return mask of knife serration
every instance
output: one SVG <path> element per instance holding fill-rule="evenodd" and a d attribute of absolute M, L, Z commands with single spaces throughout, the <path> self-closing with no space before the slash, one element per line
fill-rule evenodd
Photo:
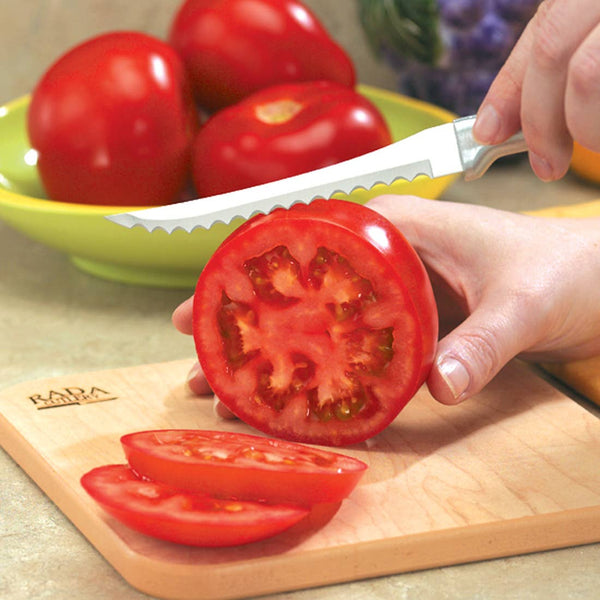
<path fill-rule="evenodd" d="M 498 146 L 482 146 L 473 139 L 471 131 L 476 116 L 470 116 L 423 130 L 409 137 L 363 155 L 319 169 L 291 177 L 219 195 L 162 206 L 106 216 L 109 220 L 129 228 L 139 225 L 151 232 L 158 228 L 170 233 L 178 229 L 190 232 L 197 228 L 209 229 L 215 222 L 227 224 L 237 218 L 247 219 L 258 213 L 268 213 L 278 207 L 289 208 L 294 204 L 302 202 L 307 204 L 317 198 L 329 198 L 338 193 L 350 193 L 359 188 L 369 190 L 379 184 L 389 185 L 400 179 L 411 181 L 420 174 L 433 178 L 464 172 L 467 179 L 473 179 L 482 175 L 490 164 L 500 156 L 526 150 L 523 136 L 519 134 Z"/>
<path fill-rule="evenodd" d="M 237 218 L 247 219 L 259 213 L 268 213 L 279 207 L 288 208 L 297 203 L 309 203 L 318 198 L 329 198 L 338 193 L 349 193 L 362 188 L 368 190 L 379 184 L 390 184 L 399 179 L 411 180 L 420 175 L 432 177 L 430 161 L 420 161 L 372 174 L 346 178 L 341 182 L 334 182 L 328 185 L 317 185 L 309 188 L 303 187 L 294 192 L 290 187 L 291 178 L 286 179 L 289 191 L 280 194 L 279 186 L 269 189 L 267 184 L 241 190 L 243 197 L 238 191 L 227 194 L 194 200 L 173 205 L 107 216 L 113 222 L 130 228 L 139 225 L 150 231 L 161 229 L 169 233 L 179 229 L 190 232 L 197 228 L 210 228 L 213 224 L 221 222 L 227 224 Z M 239 200 L 243 199 L 244 203 L 231 206 L 224 205 L 229 195 L 234 193 Z M 203 213 L 198 212 L 210 205 L 206 203 L 221 204 L 221 208 Z"/>

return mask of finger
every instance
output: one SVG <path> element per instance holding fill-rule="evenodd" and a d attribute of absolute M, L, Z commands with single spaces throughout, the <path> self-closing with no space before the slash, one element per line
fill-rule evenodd
<path fill-rule="evenodd" d="M 445 404 L 456 404 L 472 396 L 482 390 L 491 380 L 509 361 L 534 343 L 533 336 L 537 328 L 532 321 L 536 318 L 528 313 L 535 310 L 535 306 L 525 307 L 497 294 L 497 301 L 489 300 L 481 304 L 465 321 L 439 342 L 437 356 L 427 382 L 431 394 L 439 401 Z"/>
<path fill-rule="evenodd" d="M 565 112 L 565 99 L 570 62 L 582 41 L 586 39 L 600 18 L 600 3 L 596 0 L 581 0 L 577 2 L 547 1 L 540 6 L 532 23 L 533 43 L 531 49 L 531 55 L 523 81 L 521 108 L 521 126 L 530 151 L 530 162 L 535 173 L 543 180 L 550 181 L 558 179 L 567 172 L 572 153 L 572 139 L 567 126 Z"/>
<path fill-rule="evenodd" d="M 585 38 L 586 31 L 600 20 L 600 6 L 593 0 L 587 0 L 585 7 L 581 3 L 546 0 L 527 26 L 508 59 L 498 74 L 480 108 L 473 130 L 474 136 L 482 143 L 500 143 L 522 127 L 529 130 L 526 137 L 530 146 L 535 133 L 531 126 L 521 124 L 523 86 L 530 67 L 530 58 L 536 49 L 543 56 L 546 52 L 545 44 L 547 39 L 565 48 L 566 55 L 575 52 L 578 42 Z M 553 124 L 551 135 L 558 133 L 558 144 L 553 155 L 545 156 L 547 148 L 538 146 L 533 152 L 532 163 L 535 172 L 544 179 L 554 179 L 564 174 L 571 154 L 570 140 L 565 136 L 567 116 L 572 115 L 576 120 L 580 104 L 568 110 L 566 118 L 563 99 L 565 95 L 564 88 L 557 93 L 553 91 L 542 93 L 540 88 L 530 81 L 527 94 L 534 106 L 533 111 L 527 114 L 555 115 L 556 121 L 550 115 L 544 120 Z M 571 131 L 572 137 L 585 139 L 588 146 L 592 143 L 588 139 L 594 136 L 594 143 L 598 143 L 593 127 L 585 133 L 587 124 L 599 122 L 591 97 L 586 114 L 591 113 L 591 118 L 579 118 Z M 582 66 L 580 81 L 587 81 L 587 85 L 597 79 L 597 67 L 593 64 L 597 59 L 595 42 L 581 61 L 589 63 L 591 55 L 592 65 Z M 549 109 L 545 105 L 548 99 L 563 101 L 563 105 Z M 541 42 L 538 38 L 540 22 L 545 32 Z M 549 67 L 554 79 L 562 71 Z M 542 124 L 538 129 L 538 137 L 546 131 Z M 585 74 L 589 70 L 595 75 L 590 79 Z M 567 16 L 560 15 L 565 8 L 568 12 Z M 581 14 L 587 15 L 585 21 L 580 18 Z M 562 77 L 568 67 L 563 66 Z M 567 21 L 570 27 L 565 27 Z"/>
<path fill-rule="evenodd" d="M 478 111 L 476 120 L 472 132 L 474 137 L 482 144 L 494 144 L 501 143 L 520 130 L 521 126 L 521 104 L 522 86 L 533 41 L 533 24 L 535 17 L 527 25 L 508 58 L 494 79 Z"/>
<path fill-rule="evenodd" d="M 193 333 L 192 323 L 193 301 L 193 297 L 190 297 L 175 309 L 172 315 L 172 322 L 176 329 L 182 333 L 190 335 Z"/>
<path fill-rule="evenodd" d="M 568 77 L 565 104 L 565 110 L 567 125 L 572 137 L 584 146 L 596 152 L 600 152 L 600 116 L 598 108 L 600 104 L 600 24 L 598 24 L 588 36 L 575 53 L 571 61 Z"/>
<path fill-rule="evenodd" d="M 189 372 L 186 381 L 187 386 L 192 393 L 199 396 L 204 396 L 212 394 L 212 391 L 206 379 L 199 363 L 195 363 Z"/>
<path fill-rule="evenodd" d="M 430 266 L 458 262 L 473 266 L 473 262 L 482 256 L 480 250 L 488 235 L 484 228 L 473 226 L 473 222 L 494 224 L 512 220 L 513 215 L 492 208 L 455 202 L 443 202 L 411 196 L 383 195 L 368 201 L 367 206 L 378 212 L 392 222 L 408 240 L 425 263 Z M 440 273 L 450 282 L 452 276 L 448 273 Z"/>
<path fill-rule="evenodd" d="M 213 404 L 213 410 L 215 415 L 223 419 L 230 420 L 237 419 L 236 415 L 232 412 L 216 397 Z"/>
<path fill-rule="evenodd" d="M 445 238 L 451 237 L 448 231 L 448 227 L 454 227 L 456 222 L 463 213 L 463 205 L 453 203 L 451 207 L 449 204 L 413 196 L 401 195 L 382 195 L 370 200 L 367 204 L 368 207 L 378 212 L 392 222 L 415 248 L 419 253 L 425 251 L 432 241 L 442 243 Z M 454 217 L 450 223 L 448 216 Z M 471 219 L 473 215 L 464 217 Z M 444 231 L 449 235 L 441 235 Z"/>

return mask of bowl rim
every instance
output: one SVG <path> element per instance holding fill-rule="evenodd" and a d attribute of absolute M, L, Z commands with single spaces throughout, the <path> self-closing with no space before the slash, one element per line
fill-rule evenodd
<path fill-rule="evenodd" d="M 25 195 L 0 187 L 0 206 L 11 207 L 17 204 L 20 210 L 38 211 L 42 209 L 52 213 L 68 213 L 72 215 L 80 214 L 105 216 L 110 214 L 148 209 L 155 207 L 150 205 L 99 205 L 80 203 L 72 203 Z M 442 107 L 386 89 L 364 84 L 357 84 L 356 90 L 372 99 L 388 100 L 395 103 L 399 101 L 405 106 L 428 114 L 444 123 L 450 122 L 457 118 L 457 115 Z M 0 118 L 7 116 L 12 111 L 19 109 L 30 100 L 32 94 L 25 94 L 15 99 L 0 105 Z"/>

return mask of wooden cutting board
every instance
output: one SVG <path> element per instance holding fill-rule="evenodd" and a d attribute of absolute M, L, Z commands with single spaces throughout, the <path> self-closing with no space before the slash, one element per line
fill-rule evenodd
<path fill-rule="evenodd" d="M 163 598 L 192 599 L 240 598 L 408 571 L 600 541 L 600 419 L 516 362 L 509 365 L 478 397 L 457 407 L 440 406 L 423 389 L 388 429 L 371 442 L 344 450 L 371 465 L 363 481 L 330 521 L 298 527 L 268 541 L 230 549 L 199 549 L 160 542 L 129 530 L 106 515 L 89 499 L 78 483 L 81 474 L 100 464 L 124 462 L 119 442 L 121 434 L 140 429 L 179 427 L 250 431 L 243 423 L 223 421 L 213 415 L 211 399 L 192 397 L 182 385 L 192 361 L 181 361 L 117 370 L 80 374 L 20 384 L 0 393 L 0 437 L 2 445 L 130 584 L 142 591 Z"/>

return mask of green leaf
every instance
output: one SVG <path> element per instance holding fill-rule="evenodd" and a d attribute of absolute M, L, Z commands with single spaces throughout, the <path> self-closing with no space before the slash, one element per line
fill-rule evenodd
<path fill-rule="evenodd" d="M 370 44 L 374 52 L 379 55 L 384 51 L 395 53 L 398 57 L 415 60 L 434 66 L 442 53 L 442 43 L 438 30 L 439 16 L 437 0 L 358 0 L 361 24 L 365 31 Z"/>

